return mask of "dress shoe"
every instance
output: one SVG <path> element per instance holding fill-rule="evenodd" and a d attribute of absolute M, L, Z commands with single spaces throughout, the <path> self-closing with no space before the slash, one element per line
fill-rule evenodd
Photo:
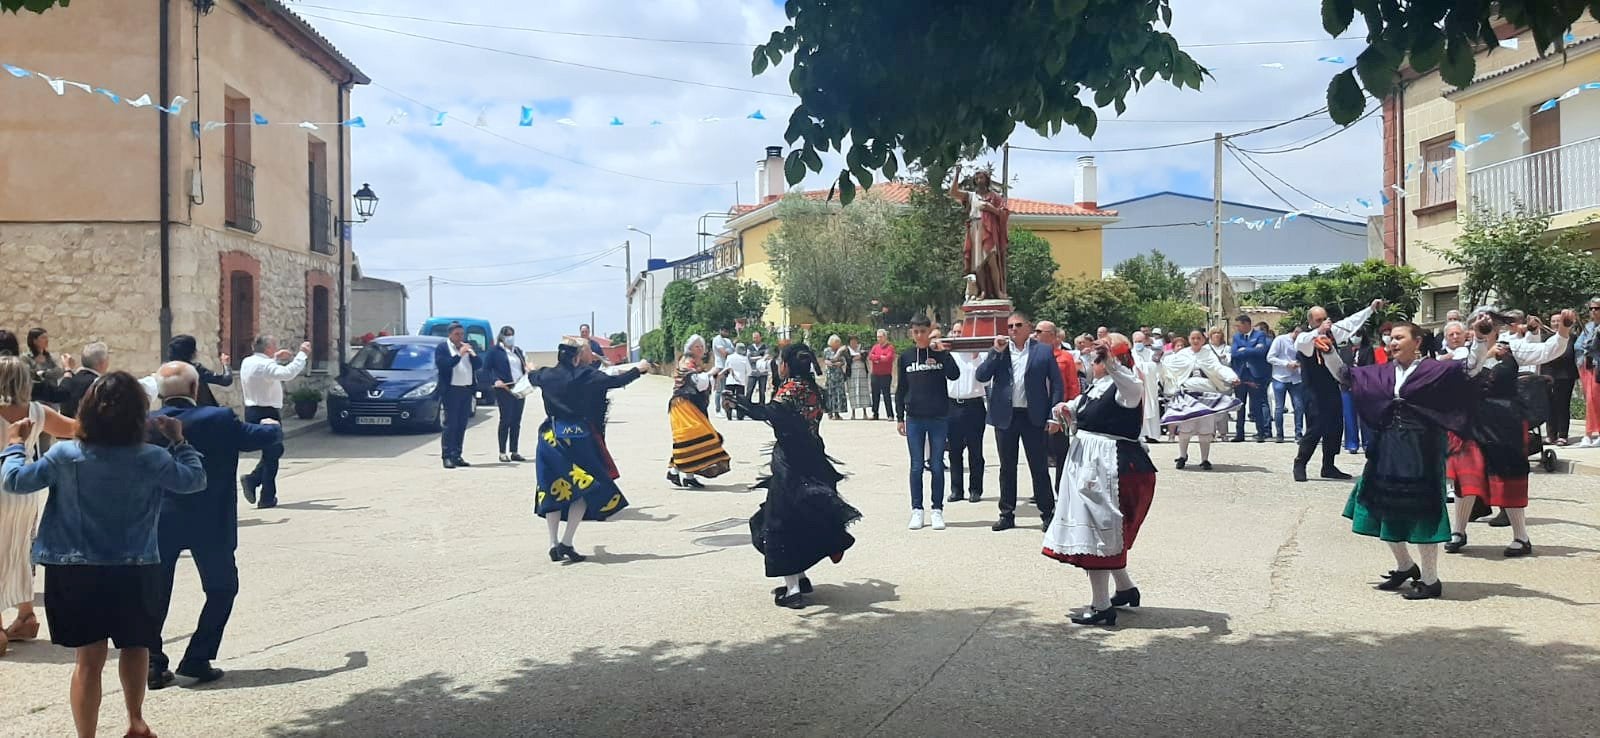
<path fill-rule="evenodd" d="M 257 497 L 257 488 L 259 485 L 248 475 L 242 475 L 239 479 L 243 496 L 248 504 L 255 504 Z"/>
<path fill-rule="evenodd" d="M 559 552 L 566 561 L 573 563 L 577 563 L 585 561 L 587 557 L 580 554 L 571 546 L 563 543 L 558 545 Z"/>
<path fill-rule="evenodd" d="M 1266 436 L 1256 436 L 1256 443 L 1267 443 L 1268 437 Z"/>
<path fill-rule="evenodd" d="M 1176 468 L 1181 470 L 1185 468 L 1187 463 L 1187 457 L 1180 457 L 1175 460 L 1175 464 Z"/>
<path fill-rule="evenodd" d="M 1242 443 L 1245 441 L 1245 437 L 1242 435 L 1236 435 L 1230 439 L 1230 442 L 1237 443 Z"/>
<path fill-rule="evenodd" d="M 960 493 L 951 493 L 946 503 L 947 504 L 961 502 L 965 501 L 966 498 L 964 494 Z"/>
<path fill-rule="evenodd" d="M 706 486 L 693 476 L 686 475 L 683 480 L 683 486 L 692 489 L 704 489 Z"/>
<path fill-rule="evenodd" d="M 1125 606 L 1138 608 L 1141 603 L 1141 594 L 1137 586 L 1126 590 L 1118 590 L 1111 600 L 1112 607 L 1120 607 Z"/>
<path fill-rule="evenodd" d="M 1276 437 L 1276 443 L 1285 443 L 1288 441 L 1284 436 L 1280 435 Z"/>
<path fill-rule="evenodd" d="M 453 469 L 457 467 L 453 459 L 449 458 L 442 459 L 443 468 L 448 469 Z"/>
<path fill-rule="evenodd" d="M 513 453 L 509 455 L 512 462 L 525 462 L 528 460 L 518 453 Z"/>
<path fill-rule="evenodd" d="M 453 460 L 454 464 L 458 467 L 468 467 L 473 466 L 460 456 L 456 456 Z"/>
<path fill-rule="evenodd" d="M 1385 574 L 1385 580 L 1374 587 L 1381 591 L 1397 591 L 1408 581 L 1420 579 L 1420 567 L 1414 563 L 1410 568 L 1403 570 L 1391 570 Z"/>
<path fill-rule="evenodd" d="M 977 503 L 981 501 L 982 497 L 981 493 L 971 493 L 968 499 L 968 501 L 973 503 Z"/>
<path fill-rule="evenodd" d="M 1337 480 L 1352 480 L 1353 476 L 1335 467 L 1330 466 L 1323 469 L 1320 475 L 1322 479 Z"/>
<path fill-rule="evenodd" d="M 1015 522 L 1013 517 L 1009 516 L 1003 516 L 992 526 L 992 530 L 996 532 L 1007 530 L 1015 528 Z"/>
<path fill-rule="evenodd" d="M 256 505 L 256 509 L 261 510 L 272 509 L 277 507 L 278 503 L 276 499 L 261 499 Z"/>
<path fill-rule="evenodd" d="M 1205 471 L 1211 471 L 1213 467 L 1212 463 L 1208 460 L 1201 460 L 1200 468 Z"/>
<path fill-rule="evenodd" d="M 1436 580 L 1432 585 L 1426 584 L 1419 581 L 1414 582 L 1410 591 L 1405 592 L 1402 597 L 1407 600 L 1418 600 L 1433 599 L 1442 597 L 1442 581 Z"/>
<path fill-rule="evenodd" d="M 1510 521 L 1506 511 L 1503 507 L 1498 514 L 1493 518 L 1489 520 L 1487 524 L 1491 527 L 1510 527 Z"/>
<path fill-rule="evenodd" d="M 1533 554 L 1533 548 L 1528 540 L 1514 539 L 1513 544 L 1503 550 L 1503 556 L 1509 558 L 1521 557 Z"/>
<path fill-rule="evenodd" d="M 1308 481 L 1308 478 L 1305 464 L 1298 464 L 1298 463 L 1293 466 L 1293 478 L 1295 482 L 1304 482 Z"/>
<path fill-rule="evenodd" d="M 1103 625 L 1107 627 L 1115 626 L 1117 618 L 1117 611 L 1113 606 L 1103 610 L 1091 608 L 1086 613 L 1070 617 L 1071 622 L 1078 625 Z"/>
<path fill-rule="evenodd" d="M 202 684 L 212 682 L 222 678 L 224 674 L 223 670 L 212 667 L 208 661 L 194 664 L 180 664 L 175 671 L 176 675 L 193 679 L 195 684 Z"/>
<path fill-rule="evenodd" d="M 168 670 L 159 670 L 151 669 L 147 678 L 147 688 L 152 691 L 159 690 L 171 685 L 175 682 L 175 677 L 172 671 Z"/>
<path fill-rule="evenodd" d="M 1452 532 L 1450 541 L 1443 545 L 1443 551 L 1446 553 L 1458 553 L 1467 545 L 1468 541 L 1467 535 L 1463 533 L 1456 533 Z"/>
<path fill-rule="evenodd" d="M 805 605 L 804 597 L 803 593 L 788 594 L 785 587 L 783 593 L 774 595 L 774 603 L 776 606 L 790 609 L 802 609 Z"/>
<path fill-rule="evenodd" d="M 801 594 L 811 594 L 814 590 L 811 580 L 805 577 L 801 577 L 799 584 Z M 787 593 L 787 586 L 780 585 L 772 590 L 772 594 L 776 597 L 780 597 Z"/>
<path fill-rule="evenodd" d="M 558 562 L 562 561 L 563 557 L 561 546 L 559 544 L 549 549 L 548 553 L 551 561 L 554 562 Z"/>
<path fill-rule="evenodd" d="M 674 487 L 682 488 L 683 486 L 682 480 L 679 474 L 675 470 L 667 471 L 666 478 Z"/>

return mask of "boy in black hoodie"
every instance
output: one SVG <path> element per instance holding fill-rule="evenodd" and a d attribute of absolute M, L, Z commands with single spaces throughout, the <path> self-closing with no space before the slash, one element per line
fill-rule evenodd
<path fill-rule="evenodd" d="M 908 438 L 910 457 L 910 482 L 912 509 L 909 529 L 916 530 L 923 528 L 923 471 L 930 466 L 932 475 L 932 504 L 931 525 L 934 530 L 943 530 L 945 526 L 942 511 L 945 487 L 945 456 L 948 427 L 948 381 L 960 378 L 959 368 L 942 344 L 931 342 L 932 322 L 923 314 L 911 319 L 911 334 L 914 345 L 900 354 L 896 364 L 898 424 L 900 433 Z"/>

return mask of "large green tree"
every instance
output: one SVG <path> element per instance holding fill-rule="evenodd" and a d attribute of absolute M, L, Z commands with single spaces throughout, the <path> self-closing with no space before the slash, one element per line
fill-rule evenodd
<path fill-rule="evenodd" d="M 715 330 L 722 327 L 732 328 L 737 321 L 758 318 L 764 311 L 770 298 L 770 291 L 752 281 L 741 282 L 729 277 L 718 277 L 702 284 L 694 300 L 693 316 L 695 322 Z"/>
<path fill-rule="evenodd" d="M 1415 315 L 1426 280 L 1414 267 L 1391 265 L 1381 260 L 1374 259 L 1363 262 L 1343 264 L 1325 272 L 1316 269 L 1287 281 L 1266 286 L 1245 298 L 1248 304 L 1275 306 L 1289 312 L 1285 324 L 1303 324 L 1306 311 L 1313 306 L 1324 306 L 1334 318 L 1351 314 L 1365 307 L 1375 298 L 1382 298 L 1387 304 L 1378 320 L 1410 319 Z"/>
<path fill-rule="evenodd" d="M 1050 250 L 1050 244 L 1038 235 L 1024 229 L 1014 226 L 1009 229 L 1009 249 L 1007 255 L 1007 291 L 1014 307 L 1034 316 L 1049 303 L 1052 287 L 1056 284 L 1055 275 L 1059 267 Z"/>
<path fill-rule="evenodd" d="M 1460 234 L 1449 248 L 1428 247 L 1449 263 L 1464 270 L 1461 304 L 1469 309 L 1492 301 L 1505 308 L 1518 308 L 1533 314 L 1548 315 L 1558 310 L 1577 307 L 1600 291 L 1600 264 L 1591 252 L 1576 249 L 1583 237 L 1575 228 L 1549 235 L 1551 216 L 1536 214 L 1519 202 L 1510 213 L 1498 213 L 1486 208 L 1476 209 L 1463 220 Z"/>
<path fill-rule="evenodd" d="M 790 184 L 823 167 L 820 152 L 843 150 L 847 165 L 837 178 L 841 201 L 850 202 L 857 184 L 870 187 L 876 173 L 893 179 L 904 160 L 940 173 L 970 148 L 997 148 L 1020 123 L 1048 136 L 1070 127 L 1092 139 L 1099 123 L 1097 109 L 1113 108 L 1120 116 L 1128 94 L 1157 79 L 1197 90 L 1208 72 L 1158 26 L 1170 26 L 1173 13 L 1170 0 L 1016 0 L 994 3 L 932 2 L 928 0 L 785 0 L 788 23 L 754 51 L 751 70 L 758 76 L 789 57 L 788 87 L 801 99 L 789 119 L 786 141 L 798 144 L 785 163 Z M 1540 54 L 1561 47 L 1563 36 L 1586 9 L 1600 18 L 1600 0 L 1321 0 L 1323 28 L 1334 37 L 1347 32 L 1359 12 L 1365 24 L 1367 48 L 1327 86 L 1328 115 L 1345 125 L 1363 115 L 1367 94 L 1381 99 L 1391 91 L 1402 66 L 1423 74 L 1437 68 L 1446 82 L 1461 87 L 1473 80 L 1477 50 L 1497 48 L 1496 18 L 1530 28 Z M 1290 11 L 1309 12 L 1304 4 L 1291 4 Z"/>
<path fill-rule="evenodd" d="M 1125 327 L 1133 324 L 1137 303 L 1137 298 L 1130 284 L 1119 278 L 1098 279 L 1090 277 L 1073 277 L 1055 283 L 1050 289 L 1048 299 L 1036 318 L 1051 320 L 1067 328 L 1070 334 L 1094 333 L 1099 326 L 1129 330 Z"/>
<path fill-rule="evenodd" d="M 777 278 L 779 298 L 789 307 L 807 310 L 818 322 L 858 323 L 866 316 L 869 296 L 881 287 L 882 263 L 881 254 L 894 238 L 896 206 L 878 197 L 870 197 L 846 209 L 837 203 L 807 199 L 799 195 L 788 195 L 778 205 L 779 228 L 767 241 L 767 251 Z"/>
<path fill-rule="evenodd" d="M 964 285 L 961 274 L 963 231 L 966 215 L 964 209 L 941 189 L 927 187 L 927 180 L 919 177 L 913 180 L 908 205 L 896 217 L 894 233 L 882 254 L 882 280 L 880 289 L 872 294 L 892 309 L 891 313 L 932 311 L 939 313 L 961 303 Z"/>
<path fill-rule="evenodd" d="M 1166 257 L 1161 251 L 1157 250 L 1147 254 L 1140 254 L 1120 262 L 1113 267 L 1113 273 L 1131 284 L 1140 302 L 1184 299 L 1188 292 L 1188 280 L 1180 266 Z"/>

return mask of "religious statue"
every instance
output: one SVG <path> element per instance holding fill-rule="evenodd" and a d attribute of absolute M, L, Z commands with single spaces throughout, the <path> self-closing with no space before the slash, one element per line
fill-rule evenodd
<path fill-rule="evenodd" d="M 990 170 L 980 170 L 974 175 L 971 191 L 963 191 L 960 186 L 962 169 L 957 165 L 950 192 L 951 197 L 966 206 L 968 214 L 965 231 L 963 266 L 968 284 L 967 299 L 1006 299 L 1006 263 L 1008 248 L 1008 205 L 1005 198 L 992 189 L 992 179 Z"/>

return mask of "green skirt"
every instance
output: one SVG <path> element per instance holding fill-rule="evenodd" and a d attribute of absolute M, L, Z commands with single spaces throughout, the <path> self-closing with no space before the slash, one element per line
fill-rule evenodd
<path fill-rule="evenodd" d="M 1344 517 L 1352 520 L 1352 529 L 1356 534 L 1377 537 L 1386 542 L 1399 542 L 1417 544 L 1435 544 L 1449 541 L 1451 530 L 1447 511 L 1441 505 L 1438 517 L 1427 520 L 1418 520 L 1386 518 L 1369 510 L 1358 498 L 1363 480 L 1358 478 L 1354 489 L 1351 493 L 1343 512 Z M 1440 493 L 1441 501 L 1445 494 L 1441 485 Z"/>

